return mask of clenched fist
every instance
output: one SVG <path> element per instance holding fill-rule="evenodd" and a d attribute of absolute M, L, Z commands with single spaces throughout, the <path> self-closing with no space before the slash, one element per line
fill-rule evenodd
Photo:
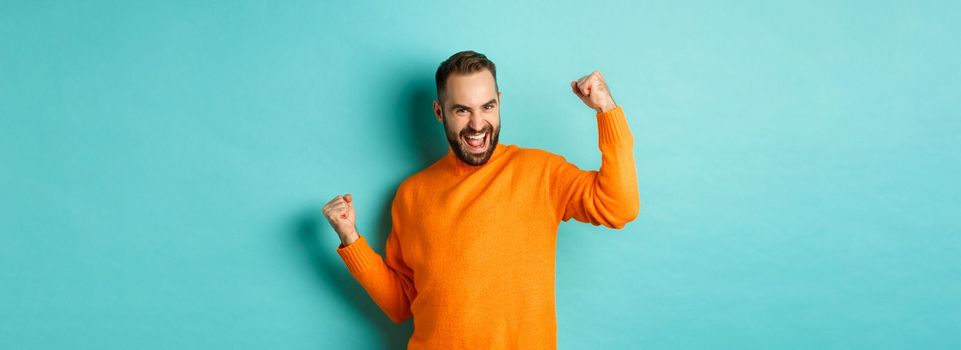
<path fill-rule="evenodd" d="M 602 74 L 597 70 L 575 81 L 571 81 L 571 86 L 574 93 L 589 107 L 599 112 L 607 112 L 616 108 L 616 105 L 612 97 Z"/>
<path fill-rule="evenodd" d="M 323 213 L 335 231 L 341 239 L 344 246 L 348 245 L 358 238 L 358 234 L 355 226 L 356 220 L 355 211 L 352 202 L 352 196 L 348 194 L 336 196 L 323 207 Z"/>

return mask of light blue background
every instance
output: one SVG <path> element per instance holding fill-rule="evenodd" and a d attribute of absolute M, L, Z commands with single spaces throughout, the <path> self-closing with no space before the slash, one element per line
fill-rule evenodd
<path fill-rule="evenodd" d="M 634 137 L 642 205 L 641 216 L 620 232 L 573 221 L 561 225 L 556 264 L 559 348 L 744 349 L 944 349 L 961 347 L 961 184 L 959 2 L 882 1 L 529 3 L 375 2 L 16 1 L 4 0 L 0 5 L 0 348 L 8 349 L 328 349 L 403 348 L 413 328 L 391 323 L 350 275 L 335 251 L 339 240 L 320 215 L 320 207 L 335 194 L 354 193 L 360 230 L 380 253 L 390 224 L 388 206 L 398 183 L 447 152 L 442 130 L 431 114 L 434 69 L 449 55 L 464 48 L 480 51 L 496 61 L 503 98 L 501 142 L 550 150 L 589 170 L 600 165 L 595 117 L 571 92 L 567 83 L 597 68 L 606 74 L 616 101 L 625 108 Z"/>

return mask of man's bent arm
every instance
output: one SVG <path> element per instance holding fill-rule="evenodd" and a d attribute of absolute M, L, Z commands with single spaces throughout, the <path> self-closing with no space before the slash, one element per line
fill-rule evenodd
<path fill-rule="evenodd" d="M 559 219 L 566 221 L 572 218 L 582 222 L 620 229 L 638 216 L 640 208 L 640 203 L 633 149 L 634 140 L 621 107 L 605 112 L 598 111 L 596 115 L 598 124 L 599 146 L 602 156 L 600 171 L 582 171 L 559 155 L 551 162 L 551 200 Z"/>
<path fill-rule="evenodd" d="M 415 297 L 417 293 L 412 280 L 412 270 L 404 263 L 399 238 L 396 231 L 392 229 L 387 238 L 385 260 L 369 246 L 365 238 L 362 234 L 353 242 L 346 246 L 342 244 L 337 248 L 337 252 L 348 267 L 349 271 L 368 293 L 375 302 L 394 323 L 402 323 L 411 317 L 410 302 Z"/>

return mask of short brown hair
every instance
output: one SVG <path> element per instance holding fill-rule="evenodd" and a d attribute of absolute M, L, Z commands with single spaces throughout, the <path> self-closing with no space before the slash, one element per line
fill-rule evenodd
<path fill-rule="evenodd" d="M 496 65 L 483 54 L 469 50 L 458 52 L 454 54 L 440 64 L 436 72 L 435 79 L 438 99 L 441 103 L 446 96 L 446 85 L 448 77 L 452 74 L 467 74 L 476 72 L 484 69 L 488 69 L 492 75 L 495 81 L 495 89 L 497 89 L 496 74 Z"/>

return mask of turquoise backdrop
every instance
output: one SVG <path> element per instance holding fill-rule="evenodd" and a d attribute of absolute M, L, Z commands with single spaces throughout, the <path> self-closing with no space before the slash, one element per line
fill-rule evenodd
<path fill-rule="evenodd" d="M 560 225 L 557 262 L 557 307 L 559 349 L 945 349 L 961 347 L 961 64 L 961 3 L 955 1 L 519 2 L 377 1 L 1 1 L 0 12 L 0 349 L 403 349 L 413 326 L 392 324 L 348 272 L 335 251 L 339 241 L 319 211 L 335 194 L 354 193 L 360 230 L 380 253 L 390 226 L 389 204 L 398 183 L 446 153 L 446 140 L 431 111 L 434 69 L 449 55 L 464 48 L 480 51 L 496 62 L 503 97 L 501 142 L 554 151 L 586 170 L 600 165 L 595 116 L 570 92 L 569 82 L 595 69 L 603 71 L 633 130 L 642 205 L 640 216 L 621 231 L 572 221 Z"/>

